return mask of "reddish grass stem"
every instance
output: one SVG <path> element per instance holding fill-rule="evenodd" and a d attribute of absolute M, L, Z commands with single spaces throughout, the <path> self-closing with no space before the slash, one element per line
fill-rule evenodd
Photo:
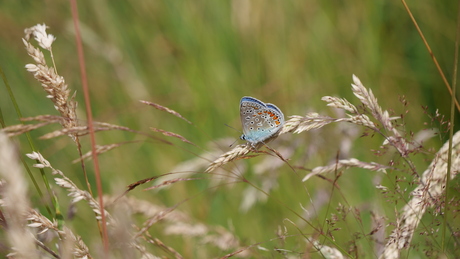
<path fill-rule="evenodd" d="M 405 0 L 401 0 L 403 4 L 403 5 L 412 21 L 419 34 L 422 39 L 422 40 L 436 67 L 442 79 L 450 94 L 453 98 L 458 111 L 460 111 L 460 105 L 454 95 L 452 89 L 445 76 L 437 60 L 428 43 L 425 37 L 412 13 Z"/>
<path fill-rule="evenodd" d="M 82 86 L 85 100 L 85 104 L 88 124 L 91 142 L 92 155 L 96 181 L 99 202 L 101 209 L 102 235 L 102 239 L 104 246 L 105 257 L 107 257 L 109 249 L 108 242 L 108 237 L 107 233 L 105 211 L 104 213 L 103 193 L 100 172 L 97 153 L 96 149 L 95 132 L 94 134 L 93 120 L 88 87 L 87 78 L 85 67 L 84 55 L 79 26 L 79 22 L 77 4 L 75 0 L 70 0 L 72 15 L 73 20 L 75 29 L 75 36 L 79 62 L 82 81 Z"/>

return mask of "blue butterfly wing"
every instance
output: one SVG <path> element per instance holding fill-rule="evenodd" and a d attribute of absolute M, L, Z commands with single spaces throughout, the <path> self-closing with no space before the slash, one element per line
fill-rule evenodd
<path fill-rule="evenodd" d="M 284 116 L 279 108 L 272 104 L 266 104 L 259 100 L 252 97 L 243 97 L 240 102 L 240 117 L 243 129 L 243 134 L 241 138 L 251 143 L 256 143 L 261 142 L 269 138 L 274 134 L 279 131 L 284 123 Z"/>

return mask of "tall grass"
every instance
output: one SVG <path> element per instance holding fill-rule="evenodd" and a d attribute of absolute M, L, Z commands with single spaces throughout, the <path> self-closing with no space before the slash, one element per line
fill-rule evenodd
<path fill-rule="evenodd" d="M 407 13 L 400 2 L 338 3 L 293 1 L 273 2 L 235 0 L 230 2 L 150 1 L 127 3 L 97 2 L 79 3 L 80 19 L 96 132 L 107 220 L 110 251 L 102 249 L 101 208 L 94 188 L 95 178 L 91 163 L 85 162 L 86 176 L 80 162 L 91 157 L 85 117 L 69 6 L 60 2 L 29 5 L 13 2 L 0 3 L 5 37 L 0 44 L 2 70 L 14 95 L 0 94 L 3 131 L 1 136 L 2 212 L 5 218 L 2 255 L 16 253 L 16 257 L 101 257 L 105 253 L 114 258 L 166 257 L 183 258 L 214 258 L 218 257 L 275 258 L 374 258 L 458 256 L 458 224 L 455 220 L 458 209 L 458 136 L 453 136 L 450 196 L 444 197 L 447 165 L 450 98 L 441 78 Z M 240 134 L 223 124 L 239 129 L 238 100 L 247 94 L 275 104 L 282 109 L 287 120 L 278 138 L 257 150 L 242 143 L 228 147 Z M 454 3 L 420 3 L 410 7 L 445 74 L 452 74 L 456 19 Z M 26 41 L 26 50 L 21 41 L 23 29 L 44 21 L 56 39 L 49 47 L 44 42 Z M 24 119 L 15 115 L 11 101 L 16 101 Z M 33 163 L 43 171 L 32 169 L 27 177 L 22 172 Z M 26 160 L 23 170 L 18 167 L 20 157 Z M 30 134 L 31 145 L 26 144 L 26 134 Z M 11 202 L 21 205 L 11 211 Z M 16 148 L 10 139 L 19 141 Z"/>

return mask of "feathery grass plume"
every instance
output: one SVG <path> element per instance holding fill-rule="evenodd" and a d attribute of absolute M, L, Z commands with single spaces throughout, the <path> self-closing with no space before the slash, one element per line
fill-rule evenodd
<path fill-rule="evenodd" d="M 2 200 L 1 205 L 3 209 L 3 213 L 6 223 L 5 230 L 13 252 L 10 255 L 16 258 L 38 258 L 38 254 L 35 247 L 33 237 L 28 228 L 25 227 L 27 222 L 26 219 L 29 208 L 29 201 L 27 197 L 27 182 L 23 176 L 17 155 L 15 151 L 16 149 L 3 132 L 0 132 L 0 175 L 5 181 L 2 185 Z"/>
<path fill-rule="evenodd" d="M 171 180 L 169 180 L 163 181 L 158 184 L 152 186 L 144 189 L 144 191 L 156 189 L 160 188 L 177 183 L 177 182 L 190 181 L 194 181 L 204 179 L 202 178 L 184 178 L 180 177 L 182 178 L 175 178 Z"/>
<path fill-rule="evenodd" d="M 76 126 L 74 127 L 66 128 L 54 131 L 46 134 L 40 137 L 40 139 L 49 139 L 57 137 L 64 135 L 68 135 L 71 134 L 75 136 L 81 136 L 88 135 L 89 133 L 89 127 L 87 126 Z M 126 127 L 107 123 L 101 122 L 94 122 L 94 131 L 97 132 L 102 131 L 117 130 L 121 130 L 131 132 L 137 132 L 137 131 L 130 129 Z"/>
<path fill-rule="evenodd" d="M 439 202 L 442 200 L 442 196 L 445 192 L 445 188 L 447 168 L 447 159 L 449 148 L 449 142 L 446 142 L 437 153 L 435 157 L 429 166 L 424 172 L 417 187 L 412 192 L 412 198 L 403 208 L 400 216 L 398 220 L 398 225 L 393 231 L 388 241 L 380 258 L 399 258 L 400 251 L 408 247 L 415 231 L 421 219 L 427 208 L 431 208 L 434 206 L 439 206 Z M 460 170 L 460 130 L 454 134 L 452 141 L 452 152 L 451 177 L 452 179 L 457 176 Z"/>
<path fill-rule="evenodd" d="M 22 118 L 20 120 L 24 122 L 33 121 L 39 121 L 43 123 L 33 124 L 21 124 L 13 125 L 6 127 L 1 130 L 2 131 L 6 133 L 8 137 L 17 136 L 44 126 L 54 123 L 61 123 L 61 125 L 64 121 L 66 119 L 60 116 L 48 115 L 37 115 L 39 116 Z"/>
<path fill-rule="evenodd" d="M 291 116 L 289 120 L 287 120 L 280 131 L 280 134 L 284 134 L 290 132 L 298 134 L 304 131 L 309 131 L 314 129 L 318 129 L 333 122 L 341 121 L 344 119 L 335 119 L 327 116 L 323 116 L 313 112 L 312 113 L 308 113 L 304 116 L 295 115 Z"/>
<path fill-rule="evenodd" d="M 60 251 L 60 256 L 63 258 L 68 258 L 68 255 L 73 254 L 77 258 L 92 258 L 89 253 L 89 250 L 80 237 L 73 234 L 71 230 L 66 227 L 65 226 L 62 230 L 58 228 L 57 222 L 53 221 L 53 222 L 38 212 L 30 208 L 27 218 L 29 222 L 28 226 L 32 228 L 37 228 L 37 235 L 41 235 L 50 231 L 57 234 L 60 241 L 59 245 Z"/>
<path fill-rule="evenodd" d="M 81 238 L 82 237 L 74 235 L 72 231 L 66 227 L 64 227 L 64 231 L 63 232 L 69 237 L 71 237 L 67 239 L 74 241 L 74 246 L 72 252 L 72 253 L 76 258 L 89 259 L 93 258 L 90 254 L 88 248 Z"/>
<path fill-rule="evenodd" d="M 335 122 L 346 121 L 357 125 L 361 125 L 369 128 L 385 137 L 384 145 L 390 144 L 399 152 L 402 157 L 407 157 L 409 153 L 413 152 L 416 148 L 417 145 L 411 145 L 392 124 L 392 121 L 401 117 L 390 117 L 388 111 L 382 109 L 379 105 L 371 89 L 366 89 L 357 76 L 353 75 L 353 79 L 352 90 L 355 96 L 360 100 L 363 105 L 364 110 L 362 111 L 345 99 L 328 96 L 323 97 L 322 100 L 328 102 L 327 106 L 342 109 L 347 112 L 348 118 L 335 119 Z M 384 131 L 383 131 L 364 113 L 368 113 L 380 123 Z"/>
<path fill-rule="evenodd" d="M 29 41 L 31 35 L 33 35 L 39 46 L 47 50 L 52 54 L 52 50 L 51 46 L 55 38 L 53 35 L 46 33 L 46 24 L 38 25 L 25 29 L 25 35 L 23 42 L 29 55 L 33 58 L 36 64 L 28 64 L 25 66 L 28 72 L 32 73 L 35 79 L 41 83 L 43 88 L 48 95 L 47 96 L 54 104 L 55 109 L 67 120 L 61 122 L 62 126 L 67 129 L 76 127 L 78 125 L 76 111 L 77 103 L 74 101 L 75 93 L 70 97 L 70 92 L 64 78 L 57 74 L 56 66 L 50 67 L 47 65 L 43 54 L 39 49 L 34 47 Z M 76 136 L 71 133 L 67 134 L 76 142 Z"/>
<path fill-rule="evenodd" d="M 376 120 L 380 122 L 387 134 L 393 134 L 388 136 L 383 132 L 378 131 L 387 138 L 386 139 L 383 145 L 389 144 L 396 148 L 402 157 L 406 157 L 412 151 L 410 148 L 411 145 L 406 141 L 400 133 L 394 126 L 391 122 L 394 119 L 399 119 L 400 117 L 391 118 L 388 111 L 383 111 L 381 107 L 378 104 L 377 99 L 373 94 L 371 89 L 367 90 L 361 82 L 357 76 L 353 75 L 353 80 L 352 89 L 355 96 L 361 101 L 365 108 L 369 109 L 372 115 Z"/>
<path fill-rule="evenodd" d="M 47 34 L 45 29 L 49 28 L 44 24 L 37 24 L 36 26 L 29 28 L 24 29 L 25 34 L 25 38 L 28 42 L 29 40 L 31 35 L 33 35 L 35 40 L 39 43 L 40 47 L 41 47 L 51 52 L 52 50 L 52 44 L 55 40 L 56 38 L 51 34 Z"/>
<path fill-rule="evenodd" d="M 96 145 L 96 151 L 98 155 L 109 151 L 120 146 L 132 142 L 124 142 L 122 143 L 117 143 L 106 145 Z M 79 158 L 72 161 L 72 163 L 77 163 L 85 159 L 91 159 L 92 157 L 92 151 L 88 151 L 88 152 L 84 154 Z"/>
<path fill-rule="evenodd" d="M 161 259 L 164 257 L 158 257 L 153 255 L 146 251 L 148 250 L 143 246 L 138 244 L 134 246 L 141 254 L 141 259 Z M 175 257 L 178 258 L 182 258 L 180 257 Z"/>
<path fill-rule="evenodd" d="M 151 106 L 159 110 L 164 111 L 173 115 L 185 121 L 190 124 L 194 124 L 188 120 L 182 116 L 182 115 L 175 111 L 171 109 L 158 104 L 146 101 L 140 100 L 140 102 Z"/>
<path fill-rule="evenodd" d="M 3 132 L 9 137 L 17 136 L 25 133 L 42 127 L 48 125 L 52 123 L 53 122 L 41 122 L 43 123 L 33 124 L 19 124 L 6 127 L 1 130 Z"/>
<path fill-rule="evenodd" d="M 33 228 L 37 228 L 37 234 L 40 235 L 45 233 L 49 231 L 50 229 L 59 232 L 58 225 L 56 221 L 51 221 L 47 218 L 43 216 L 43 215 L 32 209 L 30 209 L 28 213 L 28 215 L 27 219 L 30 223 L 29 222 L 28 226 Z"/>
<path fill-rule="evenodd" d="M 34 167 L 41 168 L 50 168 L 53 175 L 58 175 L 63 178 L 55 178 L 56 184 L 68 190 L 69 192 L 68 196 L 73 197 L 72 202 L 73 204 L 81 200 L 87 201 L 89 205 L 97 216 L 95 217 L 99 222 L 101 219 L 101 209 L 99 204 L 97 200 L 93 198 L 89 192 L 80 189 L 67 177 L 59 170 L 55 169 L 51 165 L 40 153 L 36 152 L 32 152 L 31 154 L 25 154 L 31 159 L 37 160 L 40 164 L 34 164 Z M 114 223 L 113 219 L 107 211 L 105 211 L 106 216 L 108 220 L 108 223 Z"/>
<path fill-rule="evenodd" d="M 170 214 L 175 211 L 175 210 L 178 205 L 175 205 L 175 206 L 168 208 L 159 212 L 152 216 L 144 222 L 143 227 L 135 234 L 135 238 L 137 238 L 145 234 L 153 225 L 169 216 L 169 214 Z"/>
<path fill-rule="evenodd" d="M 357 160 L 359 159 L 352 158 L 351 159 L 347 159 L 339 160 L 332 164 L 328 166 L 322 166 L 314 168 L 311 173 L 307 174 L 303 179 L 304 182 L 311 178 L 311 177 L 316 175 L 334 172 L 340 169 L 346 169 L 354 167 L 366 169 L 368 170 L 386 173 L 386 169 L 390 168 L 389 167 L 384 165 L 373 162 L 369 163 L 364 162 Z"/>
<path fill-rule="evenodd" d="M 248 154 L 253 150 L 249 144 L 242 144 L 244 145 L 239 145 L 224 154 L 223 154 L 217 159 L 211 163 L 205 171 L 205 173 L 209 173 L 222 166 L 230 162 L 243 157 Z"/>
<path fill-rule="evenodd" d="M 44 140 L 59 137 L 65 135 L 69 135 L 81 137 L 80 136 L 88 135 L 89 133 L 89 128 L 86 126 L 74 126 L 76 127 L 65 128 L 57 130 L 54 131 L 41 136 L 41 137 L 38 138 Z M 105 131 L 110 129 L 107 128 L 95 128 L 94 130 L 95 132 L 100 131 Z"/>
<path fill-rule="evenodd" d="M 157 132 L 161 133 L 166 136 L 177 138 L 184 142 L 185 142 L 192 145 L 196 146 L 195 144 L 184 137 L 176 133 L 171 132 L 160 129 L 155 128 L 151 127 L 150 129 L 155 132 Z"/>
<path fill-rule="evenodd" d="M 166 251 L 172 255 L 177 259 L 183 259 L 184 257 L 174 249 L 172 247 L 165 245 L 162 241 L 157 238 L 153 238 L 149 233 L 146 233 L 146 241 L 159 247 L 164 251 Z M 153 257 L 145 257 L 147 256 L 143 253 L 142 254 L 142 258 L 145 259 L 151 259 L 149 258 L 156 259 L 162 259 L 159 257 L 154 257 L 151 255 L 149 255 Z M 140 250 L 140 249 L 136 247 L 138 250 L 144 252 L 146 250 Z"/>
<path fill-rule="evenodd" d="M 30 227 L 38 228 L 39 235 L 51 230 L 58 234 L 60 241 L 61 239 L 60 247 L 67 246 L 72 246 L 69 251 L 77 258 L 92 258 L 87 247 L 82 240 L 81 237 L 74 234 L 65 226 L 63 230 L 59 230 L 56 223 L 50 221 L 45 217 L 39 213 L 33 210 L 29 210 L 28 220 L 32 223 L 29 224 Z M 112 220 L 110 221 L 112 228 L 110 232 L 111 236 L 117 241 L 119 246 L 121 240 L 124 245 L 124 249 L 123 253 L 128 253 L 127 249 L 134 248 L 138 250 L 144 256 L 141 258 L 155 258 L 154 256 L 148 253 L 144 247 L 139 244 L 136 240 L 132 239 L 132 235 L 126 233 L 129 233 L 127 222 L 130 222 L 125 218 L 121 219 L 117 217 L 117 220 Z M 130 216 L 134 210 L 134 206 L 129 208 L 125 206 L 123 212 L 128 213 L 123 216 Z M 47 161 L 41 160 L 41 164 L 36 165 L 39 167 L 43 166 L 48 167 Z M 126 232 L 122 237 L 120 237 L 120 230 Z M 104 199 L 110 199 L 110 197 L 104 197 Z M 115 209 L 116 212 L 120 212 L 120 210 Z M 125 258 L 133 258 L 129 256 Z M 117 204 L 118 207 L 121 204 Z M 122 222 L 122 224 L 118 223 Z M 124 224 L 124 226 L 120 225 Z"/>

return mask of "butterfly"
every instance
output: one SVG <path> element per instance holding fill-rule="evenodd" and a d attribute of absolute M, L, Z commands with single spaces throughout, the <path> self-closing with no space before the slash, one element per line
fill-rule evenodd
<path fill-rule="evenodd" d="M 284 125 L 284 115 L 278 107 L 270 103 L 265 103 L 255 98 L 246 96 L 240 100 L 240 117 L 243 130 L 243 134 L 240 138 L 249 142 L 253 147 L 258 143 L 266 141 L 276 135 Z"/>

